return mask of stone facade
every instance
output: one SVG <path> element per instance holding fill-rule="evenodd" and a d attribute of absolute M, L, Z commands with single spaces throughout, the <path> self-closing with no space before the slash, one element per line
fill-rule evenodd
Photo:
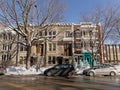
<path fill-rule="evenodd" d="M 1 25 L 0 26 L 0 63 L 5 66 L 8 64 L 10 65 L 14 63 L 15 57 L 14 56 L 16 52 L 16 44 L 13 43 L 12 40 L 15 39 L 15 35 L 16 37 L 15 33 L 16 32 L 14 32 L 10 29 Z"/>
<path fill-rule="evenodd" d="M 105 60 L 103 57 L 103 49 L 104 51 L 103 44 L 101 38 L 102 37 L 101 30 L 101 24 L 97 25 L 89 22 L 90 23 L 86 22 L 88 23 L 72 24 L 53 24 L 52 27 L 48 28 L 46 35 L 47 38 L 41 38 L 38 43 L 38 41 L 33 42 L 31 58 L 32 60 L 33 58 L 34 62 L 33 64 L 38 64 L 42 65 L 45 63 L 48 65 L 60 63 L 64 63 L 67 62 L 71 63 L 75 56 L 78 59 L 80 59 L 82 55 L 83 59 L 89 59 L 84 57 L 84 54 L 89 53 L 97 53 L 97 57 L 100 63 L 104 62 L 101 60 Z M 11 61 L 15 63 L 18 62 L 18 64 L 25 64 L 26 52 L 26 47 L 25 47 L 21 45 L 17 45 L 19 46 L 18 51 L 18 55 L 14 56 Z M 2 52 L 1 51 L 0 58 L 1 62 L 3 59 L 2 54 L 4 53 Z M 12 50 L 16 48 L 17 46 L 15 43 L 12 48 Z M 40 35 L 45 35 L 45 32 L 42 32 L 44 33 Z M 3 47 L 3 45 L 0 46 Z"/>

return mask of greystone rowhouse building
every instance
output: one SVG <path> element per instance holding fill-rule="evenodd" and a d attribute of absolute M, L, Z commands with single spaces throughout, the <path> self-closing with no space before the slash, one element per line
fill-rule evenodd
<path fill-rule="evenodd" d="M 16 49 L 17 47 L 15 46 L 17 45 L 12 42 L 15 38 L 16 35 L 15 32 L 14 32 L 10 29 L 1 25 L 0 26 L 0 63 L 1 65 L 6 66 L 8 63 L 9 65 L 12 64 L 14 62 L 16 54 Z"/>
<path fill-rule="evenodd" d="M 46 33 L 46 35 L 44 31 L 39 33 L 40 36 L 44 36 L 48 38 L 46 40 L 43 38 L 39 39 L 39 41 L 34 41 L 32 47 L 32 51 L 31 58 L 29 64 L 32 65 L 43 65 L 45 62 L 47 66 L 48 65 L 62 63 L 72 63 L 72 62 L 75 58 L 78 63 L 81 59 L 85 64 L 86 61 L 86 59 L 91 66 L 93 62 L 93 60 L 95 60 L 99 63 L 103 63 L 103 59 L 104 61 L 105 59 L 103 56 L 104 49 L 103 44 L 101 41 L 101 25 L 99 24 L 97 25 L 90 22 L 83 22 L 79 24 L 63 24 L 55 23 L 57 24 L 52 24 L 52 29 L 50 26 L 50 31 L 49 29 Z M 4 46 L 2 42 L 0 46 L 1 48 L 0 58 L 1 64 L 3 60 L 4 61 L 11 60 L 9 61 L 13 63 L 11 64 L 15 64 L 17 60 L 18 65 L 25 64 L 26 52 L 26 47 L 22 45 L 16 45 L 14 42 L 10 48 L 10 50 L 16 52 L 18 52 L 14 56 L 7 59 L 2 55 L 5 54 L 3 46 Z M 0 38 L 4 38 L 2 36 L 3 33 L 1 33 L 1 37 Z M 18 50 L 16 51 L 15 50 L 17 49 L 14 49 L 18 47 L 19 46 Z M 13 35 L 12 38 L 15 34 L 15 33 L 11 35 Z M 2 26 L 1 29 L 3 29 Z"/>

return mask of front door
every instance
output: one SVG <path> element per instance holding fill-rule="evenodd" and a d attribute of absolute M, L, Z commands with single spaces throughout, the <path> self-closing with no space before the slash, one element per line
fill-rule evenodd
<path fill-rule="evenodd" d="M 92 66 L 92 57 L 91 53 L 84 53 L 83 56 L 84 64 L 88 64 L 87 63 L 91 66 Z"/>

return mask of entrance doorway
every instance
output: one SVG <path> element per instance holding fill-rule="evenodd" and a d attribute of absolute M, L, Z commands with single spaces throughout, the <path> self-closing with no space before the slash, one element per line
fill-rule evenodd
<path fill-rule="evenodd" d="M 92 54 L 88 52 L 84 53 L 83 52 L 83 56 L 84 64 L 89 63 L 91 67 L 92 65 Z"/>
<path fill-rule="evenodd" d="M 37 61 L 37 58 L 33 57 L 31 57 L 30 60 L 30 66 L 36 65 Z"/>

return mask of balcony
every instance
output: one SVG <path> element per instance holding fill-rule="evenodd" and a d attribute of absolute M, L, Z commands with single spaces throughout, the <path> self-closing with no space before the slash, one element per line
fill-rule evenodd
<path fill-rule="evenodd" d="M 65 37 L 64 36 L 63 41 L 72 41 L 72 37 Z"/>

